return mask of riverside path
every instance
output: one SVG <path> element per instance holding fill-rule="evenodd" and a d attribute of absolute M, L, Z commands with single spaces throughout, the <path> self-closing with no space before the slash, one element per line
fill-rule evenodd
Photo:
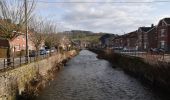
<path fill-rule="evenodd" d="M 126 74 L 120 69 L 118 69 L 112 68 L 112 65 L 107 61 L 96 58 L 97 55 L 87 50 L 82 50 L 79 54 L 68 62 L 62 71 L 59 72 L 54 80 L 50 82 L 50 85 L 45 88 L 42 92 L 37 98 L 37 100 L 168 100 L 168 98 L 164 97 L 163 99 L 160 94 L 158 95 L 152 91 L 152 89 L 141 84 L 139 81 L 132 77 Z"/>

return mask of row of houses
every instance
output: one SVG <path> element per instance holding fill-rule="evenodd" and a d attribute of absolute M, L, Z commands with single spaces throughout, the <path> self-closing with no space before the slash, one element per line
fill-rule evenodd
<path fill-rule="evenodd" d="M 116 48 L 123 48 L 128 50 L 132 50 L 147 51 L 154 48 L 160 49 L 160 48 L 165 50 L 166 51 L 170 51 L 170 18 L 164 18 L 160 20 L 156 26 L 153 25 L 153 24 L 149 27 L 140 27 L 135 31 L 122 35 L 116 37 L 112 39 L 112 46 Z"/>

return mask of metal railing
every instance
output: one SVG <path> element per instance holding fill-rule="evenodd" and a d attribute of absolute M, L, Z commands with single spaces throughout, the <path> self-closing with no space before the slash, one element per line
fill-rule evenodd
<path fill-rule="evenodd" d="M 145 52 L 137 51 L 129 52 L 131 51 L 121 51 L 116 53 L 120 53 L 120 54 L 134 57 L 138 57 L 142 58 L 147 62 L 153 64 L 159 64 L 161 62 L 162 63 L 166 63 L 164 64 L 170 63 L 170 54 L 160 53 Z"/>
<path fill-rule="evenodd" d="M 97 47 L 93 48 L 95 47 L 90 47 L 90 49 L 103 50 L 109 49 L 111 52 L 118 53 L 122 55 L 133 57 L 137 57 L 141 58 L 147 62 L 151 64 L 161 64 L 159 63 L 164 64 L 169 64 L 170 62 L 170 54 L 166 54 L 165 52 L 154 52 L 144 51 L 130 50 L 117 50 L 110 48 L 103 48 Z"/>
<path fill-rule="evenodd" d="M 57 53 L 59 52 L 52 52 L 54 53 L 48 54 L 40 55 L 32 57 L 29 57 L 28 62 L 27 61 L 25 56 L 16 57 L 6 58 L 0 58 L 0 71 L 6 71 L 4 70 L 12 69 L 22 66 L 22 65 L 34 62 L 36 62 L 36 61 L 45 59 L 51 56 L 56 54 Z"/>

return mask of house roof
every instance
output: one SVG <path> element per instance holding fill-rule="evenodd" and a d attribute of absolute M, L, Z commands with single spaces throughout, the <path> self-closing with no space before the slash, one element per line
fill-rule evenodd
<path fill-rule="evenodd" d="M 115 36 L 114 34 L 105 34 L 101 36 L 100 39 L 100 40 L 104 40 L 112 37 L 116 37 Z"/>
<path fill-rule="evenodd" d="M 170 18 L 165 18 L 162 20 L 164 20 L 166 24 L 170 24 Z"/>
<path fill-rule="evenodd" d="M 133 31 L 133 32 L 128 33 L 128 37 L 131 38 L 137 37 L 137 31 Z"/>
<path fill-rule="evenodd" d="M 140 31 L 146 32 L 150 30 L 151 29 L 153 28 L 151 27 L 142 27 L 138 28 L 142 30 Z"/>
<path fill-rule="evenodd" d="M 152 31 L 155 31 L 156 30 L 156 26 L 152 27 L 149 31 L 146 32 L 148 33 Z"/>

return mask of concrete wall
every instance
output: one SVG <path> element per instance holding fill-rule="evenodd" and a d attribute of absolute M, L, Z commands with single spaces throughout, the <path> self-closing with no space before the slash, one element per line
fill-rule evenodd
<path fill-rule="evenodd" d="M 25 84 L 31 80 L 36 76 L 36 72 L 39 72 L 42 76 L 47 74 L 47 71 L 51 69 L 52 67 L 56 66 L 56 64 L 71 56 L 76 54 L 76 52 L 75 51 L 71 51 L 66 53 L 60 54 L 56 54 L 51 57 L 35 62 L 25 65 L 22 66 L 15 69 L 0 73 L 0 100 L 15 100 L 17 94 L 21 94 L 22 91 L 24 91 L 25 85 Z"/>

